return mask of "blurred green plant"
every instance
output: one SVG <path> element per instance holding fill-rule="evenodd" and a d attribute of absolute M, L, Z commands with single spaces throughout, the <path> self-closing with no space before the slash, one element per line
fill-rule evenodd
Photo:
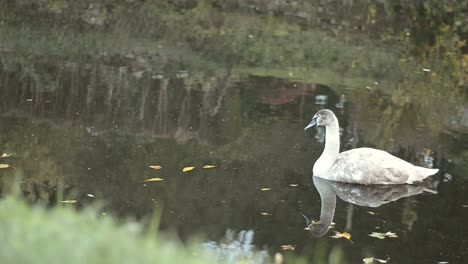
<path fill-rule="evenodd" d="M 67 206 L 48 209 L 38 206 L 30 207 L 23 201 L 13 196 L 9 196 L 0 201 L 0 255 L 3 263 L 103 263 L 213 263 L 212 259 L 199 247 L 192 242 L 190 246 L 185 246 L 156 232 L 143 233 L 141 224 L 131 221 L 119 223 L 110 216 L 99 215 L 96 208 L 89 207 L 78 212 Z"/>

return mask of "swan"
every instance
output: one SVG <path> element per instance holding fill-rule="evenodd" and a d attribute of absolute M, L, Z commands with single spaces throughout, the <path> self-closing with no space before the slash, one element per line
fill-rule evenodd
<path fill-rule="evenodd" d="M 416 166 L 392 155 L 385 151 L 371 148 L 357 148 L 339 153 L 340 146 L 339 129 L 338 119 L 332 111 L 327 109 L 322 109 L 313 116 L 312 121 L 303 129 L 306 130 L 315 126 L 325 126 L 326 132 L 324 149 L 321 155 L 315 163 L 313 167 L 313 174 L 318 177 L 334 181 L 351 183 L 368 185 L 379 184 L 411 184 L 421 181 L 427 177 L 437 173 L 439 169 L 430 169 Z"/>

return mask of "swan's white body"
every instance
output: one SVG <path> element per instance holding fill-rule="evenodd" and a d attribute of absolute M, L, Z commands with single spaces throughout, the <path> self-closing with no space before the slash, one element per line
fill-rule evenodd
<path fill-rule="evenodd" d="M 416 182 L 421 181 L 425 178 L 438 172 L 438 169 L 429 169 L 413 165 L 386 152 L 381 150 L 369 148 L 358 148 L 339 153 L 340 144 L 338 120 L 331 110 L 323 109 L 318 112 L 311 123 L 307 128 L 316 124 L 326 126 L 326 138 L 324 151 L 314 165 L 313 170 L 314 175 L 328 180 L 361 184 L 410 184 Z"/>

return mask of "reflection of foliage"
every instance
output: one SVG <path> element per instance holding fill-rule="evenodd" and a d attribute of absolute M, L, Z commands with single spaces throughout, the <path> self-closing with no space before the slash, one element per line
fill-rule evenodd
<path fill-rule="evenodd" d="M 456 116 L 458 107 L 466 102 L 463 84 L 468 78 L 463 61 L 464 57 L 459 48 L 465 45 L 454 32 L 447 32 L 437 37 L 435 44 L 424 48 L 424 55 L 420 57 L 413 57 L 408 54 L 406 58 L 401 60 L 400 65 L 402 72 L 400 79 L 394 87 L 374 87 L 374 91 L 369 92 L 363 91 L 357 92 L 354 98 L 356 103 L 367 111 L 360 111 L 361 116 L 359 123 L 363 125 L 362 130 L 365 138 L 383 148 L 387 148 L 393 145 L 392 139 L 407 146 L 412 140 L 416 139 L 418 148 L 434 144 L 435 140 L 441 131 L 454 128 L 452 116 Z M 376 122 L 373 124 L 367 121 Z"/>

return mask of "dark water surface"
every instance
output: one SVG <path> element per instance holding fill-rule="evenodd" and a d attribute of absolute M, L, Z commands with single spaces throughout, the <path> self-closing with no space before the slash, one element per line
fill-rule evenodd
<path fill-rule="evenodd" d="M 157 210 L 162 211 L 160 228 L 175 232 L 184 240 L 196 235 L 204 237 L 204 247 L 215 249 L 224 261 L 241 256 L 256 262 L 269 261 L 282 245 L 293 245 L 296 250 L 284 253 L 302 256 L 314 263 L 360 263 L 364 257 L 390 258 L 389 263 L 464 263 L 468 258 L 468 112 L 466 96 L 466 55 L 458 45 L 457 30 L 447 29 L 451 34 L 438 32 L 432 40 L 412 36 L 415 31 L 395 25 L 389 39 L 374 36 L 379 29 L 344 30 L 346 37 L 330 36 L 331 29 L 322 25 L 304 29 L 303 39 L 317 35 L 316 42 L 295 43 L 300 46 L 311 46 L 300 58 L 314 62 L 306 65 L 288 50 L 275 52 L 274 46 L 288 43 L 263 43 L 261 56 L 230 52 L 230 46 L 226 44 L 226 55 L 220 62 L 213 59 L 223 47 L 205 47 L 203 42 L 194 48 L 191 42 L 145 36 L 116 32 L 97 23 L 78 29 L 49 29 L 45 26 L 12 23 L 1 26 L 0 55 L 0 153 L 14 153 L 0 161 L 15 167 L 0 170 L 0 194 L 5 195 L 17 176 L 21 178 L 21 191 L 29 202 L 53 205 L 63 189 L 63 200 L 77 200 L 73 206 L 81 208 L 97 201 L 104 203 L 103 213 L 146 220 Z M 416 164 L 441 169 L 440 173 L 425 181 L 423 185 L 438 192 L 410 195 L 407 189 L 356 189 L 352 186 L 321 185 L 330 194 L 337 194 L 333 228 L 319 238 L 306 229 L 311 220 L 319 221 L 321 212 L 321 198 L 312 178 L 312 166 L 323 149 L 324 132 L 321 128 L 305 133 L 303 129 L 315 112 L 322 108 L 334 109 L 340 122 L 342 150 L 365 146 L 383 149 Z M 396 232 L 397 238 L 378 239 L 368 236 L 373 232 Z M 335 231 L 351 233 L 351 240 L 330 238 Z M 257 38 L 260 27 L 245 36 L 246 41 Z M 295 20 L 273 25 L 285 31 Z M 256 42 L 242 42 L 239 47 L 251 48 Z M 142 182 L 155 177 L 165 179 L 159 182 Z M 193 171 L 181 172 L 186 166 L 195 166 Z M 150 165 L 161 165 L 161 170 L 150 169 Z M 287 33 L 273 32 L 276 39 Z M 203 169 L 203 165 L 214 165 L 212 169 Z M 286 58 L 298 61 L 293 66 Z"/>

